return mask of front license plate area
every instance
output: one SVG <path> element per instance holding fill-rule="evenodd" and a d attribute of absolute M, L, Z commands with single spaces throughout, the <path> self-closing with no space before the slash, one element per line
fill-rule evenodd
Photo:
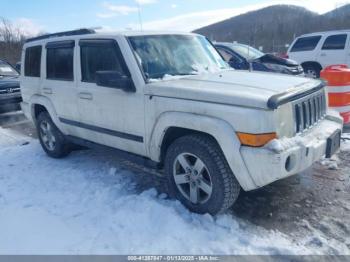
<path fill-rule="evenodd" d="M 340 148 L 341 134 L 341 130 L 338 130 L 334 132 L 327 140 L 326 154 L 326 158 L 331 158 L 332 155 Z"/>

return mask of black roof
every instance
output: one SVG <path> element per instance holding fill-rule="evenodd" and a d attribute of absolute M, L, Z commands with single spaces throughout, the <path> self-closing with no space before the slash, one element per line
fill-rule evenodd
<path fill-rule="evenodd" d="M 68 36 L 79 35 L 94 34 L 96 33 L 95 30 L 91 29 L 76 29 L 78 30 L 73 30 L 69 31 L 59 32 L 51 34 L 48 34 L 32 38 L 27 39 L 26 42 L 26 43 L 35 41 L 40 40 L 46 39 L 54 37 Z"/>

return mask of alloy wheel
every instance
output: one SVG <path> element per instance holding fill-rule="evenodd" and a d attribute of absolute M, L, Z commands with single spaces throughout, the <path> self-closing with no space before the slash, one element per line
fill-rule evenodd
<path fill-rule="evenodd" d="M 46 148 L 51 151 L 55 150 L 56 143 L 56 139 L 54 134 L 53 133 L 52 126 L 49 122 L 45 121 L 42 121 L 40 124 L 40 136 Z"/>
<path fill-rule="evenodd" d="M 173 169 L 173 175 L 174 181 L 178 189 L 183 196 L 193 204 L 203 204 L 207 202 L 210 198 L 213 190 L 212 180 L 208 169 L 202 160 L 197 156 L 193 154 L 187 153 L 182 153 L 175 158 Z"/>

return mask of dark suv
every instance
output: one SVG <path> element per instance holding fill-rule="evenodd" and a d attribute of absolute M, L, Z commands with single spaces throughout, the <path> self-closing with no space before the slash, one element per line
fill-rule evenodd
<path fill-rule="evenodd" d="M 19 73 L 8 63 L 0 59 L 0 113 L 17 110 L 21 109 L 19 104 L 22 100 L 20 90 L 19 77 Z"/>
<path fill-rule="evenodd" d="M 292 60 L 279 57 L 270 54 L 266 54 L 250 46 L 242 44 L 236 43 L 214 43 L 215 46 L 220 53 L 228 64 L 232 67 L 239 70 L 247 70 L 260 71 L 280 73 L 292 75 L 303 76 L 304 74 L 303 68 L 296 62 Z"/>

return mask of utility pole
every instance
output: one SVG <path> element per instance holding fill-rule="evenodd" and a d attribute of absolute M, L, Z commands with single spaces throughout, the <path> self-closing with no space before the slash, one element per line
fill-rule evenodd
<path fill-rule="evenodd" d="M 141 7 L 140 3 L 137 3 L 138 7 L 138 16 L 139 18 L 140 30 L 143 31 L 142 18 L 141 11 Z"/>

